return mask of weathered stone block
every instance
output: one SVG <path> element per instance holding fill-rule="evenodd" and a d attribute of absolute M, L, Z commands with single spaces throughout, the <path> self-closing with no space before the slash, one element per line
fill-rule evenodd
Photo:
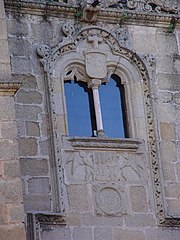
<path fill-rule="evenodd" d="M 101 216 L 95 216 L 88 214 L 83 214 L 82 217 L 82 224 L 85 226 L 104 226 L 109 227 L 107 226 L 112 227 L 118 227 L 123 225 L 123 218 L 121 217 L 114 217 L 108 216 L 108 217 L 103 216 L 99 217 Z"/>
<path fill-rule="evenodd" d="M 0 24 L 0 39 L 3 40 L 7 39 L 7 32 L 6 25 L 6 21 L 2 21 L 1 19 Z"/>
<path fill-rule="evenodd" d="M 158 78 L 157 82 L 159 89 L 163 90 L 176 91 L 180 90 L 180 75 L 178 74 L 158 74 Z"/>
<path fill-rule="evenodd" d="M 23 89 L 22 89 L 18 91 L 16 95 L 16 101 L 17 103 L 30 104 L 41 104 L 42 102 L 42 94 L 40 92 L 36 91 L 29 91 L 29 90 L 27 91 Z"/>
<path fill-rule="evenodd" d="M 37 196 L 25 195 L 24 198 L 24 207 L 26 212 L 29 211 L 51 211 L 51 204 L 50 197 L 48 196 Z"/>
<path fill-rule="evenodd" d="M 3 203 L 9 204 L 13 203 L 13 204 L 22 202 L 22 184 L 20 180 L 16 180 L 14 179 L 12 180 L 1 180 L 0 183 L 0 203 L 5 204 Z"/>
<path fill-rule="evenodd" d="M 9 38 L 8 43 L 9 41 L 9 51 L 11 55 L 16 56 L 29 56 L 31 53 L 31 46 L 29 42 L 28 41 L 21 38 Z"/>
<path fill-rule="evenodd" d="M 73 240 L 78 240 L 82 239 L 91 240 L 93 239 L 92 229 L 90 228 L 86 228 L 80 227 L 82 228 L 74 228 L 73 233 Z"/>
<path fill-rule="evenodd" d="M 17 37 L 26 37 L 28 34 L 28 25 L 24 20 L 23 23 L 21 18 L 21 22 L 19 21 L 13 21 L 13 18 L 12 20 L 8 19 L 7 22 L 7 26 L 8 34 L 11 35 L 15 35 Z"/>
<path fill-rule="evenodd" d="M 67 215 L 66 218 L 66 222 L 68 226 L 80 226 L 81 224 L 81 218 L 80 214 L 76 213 L 71 213 Z"/>
<path fill-rule="evenodd" d="M 2 22 L 2 19 L 5 19 L 5 12 L 4 7 L 4 3 L 2 0 L 0 3 L 0 18 Z"/>
<path fill-rule="evenodd" d="M 113 239 L 112 230 L 112 228 L 95 228 L 94 231 L 94 239 L 97 240 L 108 240 Z"/>
<path fill-rule="evenodd" d="M 90 191 L 89 186 L 85 185 L 69 185 L 67 188 L 69 200 L 70 210 L 72 212 L 92 212 L 92 198 L 90 194 Z"/>
<path fill-rule="evenodd" d="M 28 180 L 28 190 L 30 194 L 34 195 L 38 194 L 36 195 L 48 195 L 50 192 L 49 178 L 45 178 L 46 177 L 42 178 L 32 178 Z"/>
<path fill-rule="evenodd" d="M 6 63 L 1 63 L 0 66 L 0 80 L 3 81 L 7 79 L 10 79 L 11 77 L 11 71 L 10 62 L 4 62 Z"/>
<path fill-rule="evenodd" d="M 159 56 L 156 61 L 156 72 L 158 73 L 169 74 L 173 73 L 174 69 L 174 67 L 173 56 L 165 55 L 167 56 Z"/>
<path fill-rule="evenodd" d="M 160 91 L 158 93 L 158 102 L 161 103 L 172 103 L 173 99 L 173 93 L 172 92 Z"/>
<path fill-rule="evenodd" d="M 20 171 L 19 161 L 18 160 L 16 161 L 4 161 L 4 177 L 19 177 L 21 176 Z"/>
<path fill-rule="evenodd" d="M 9 205 L 8 207 L 7 205 L 8 215 L 8 221 L 11 223 L 23 222 L 24 220 L 24 212 L 23 205 L 16 205 L 18 206 Z"/>
<path fill-rule="evenodd" d="M 176 54 L 178 50 L 177 45 L 176 37 L 175 34 L 168 34 L 165 32 L 159 31 L 158 33 L 157 31 L 156 37 L 156 41 L 157 51 L 159 55 L 171 55 Z"/>
<path fill-rule="evenodd" d="M 16 104 L 16 115 L 17 119 L 29 121 L 37 121 L 38 119 L 38 114 L 41 113 L 42 109 L 41 108 L 37 106 L 25 105 L 20 105 Z"/>
<path fill-rule="evenodd" d="M 162 141 L 160 144 L 160 149 L 161 155 L 163 162 L 170 162 L 168 163 L 176 161 L 177 157 L 177 151 L 176 144 L 174 142 L 170 141 Z"/>
<path fill-rule="evenodd" d="M 37 140 L 34 138 L 20 138 L 18 139 L 19 145 L 19 150 L 20 156 L 35 156 L 37 153 Z"/>
<path fill-rule="evenodd" d="M 174 96 L 174 100 L 176 104 L 180 104 L 180 93 L 175 93 Z"/>
<path fill-rule="evenodd" d="M 36 77 L 34 75 L 28 74 L 13 74 L 12 76 L 12 80 L 14 81 L 21 82 L 23 84 L 23 88 L 30 89 L 35 89 L 37 88 L 37 84 Z"/>
<path fill-rule="evenodd" d="M 164 181 L 170 182 L 174 182 L 176 181 L 175 170 L 174 165 L 173 163 L 163 162 L 162 167 L 162 171 L 164 179 Z"/>
<path fill-rule="evenodd" d="M 141 228 L 152 227 L 156 226 L 156 221 L 153 215 L 151 214 L 136 214 L 132 215 L 129 215 L 125 216 L 125 223 L 126 227 L 136 227 Z M 141 202 L 138 203 L 141 204 Z"/>
<path fill-rule="evenodd" d="M 176 180 L 180 181 L 180 162 L 179 162 L 174 166 L 176 166 L 176 170 L 177 176 L 178 179 Z"/>
<path fill-rule="evenodd" d="M 7 40 L 0 40 L 0 63 L 9 63 L 10 62 L 8 50 L 8 44 Z"/>
<path fill-rule="evenodd" d="M 26 122 L 26 134 L 29 136 L 36 136 L 36 137 L 40 136 L 40 134 L 39 123 L 35 122 Z"/>
<path fill-rule="evenodd" d="M 179 229 L 173 228 L 175 229 L 171 228 L 162 228 L 156 229 L 158 228 L 153 229 L 149 228 L 151 229 L 147 229 L 147 240 L 157 239 L 158 240 L 179 240 L 180 234 L 180 233 Z"/>
<path fill-rule="evenodd" d="M 178 198 L 179 200 L 180 196 L 180 186 L 178 182 L 174 182 L 176 183 L 168 183 L 166 187 L 165 188 L 165 196 L 168 198 Z"/>
<path fill-rule="evenodd" d="M 129 27 L 129 32 L 130 32 L 132 37 L 131 40 L 133 48 L 134 49 L 138 52 L 141 53 L 154 53 L 156 50 L 155 45 L 156 47 L 156 29 L 151 27 L 147 30 L 149 31 L 147 33 L 146 27 L 140 26 L 132 26 L 134 27 Z M 139 43 L 143 40 L 141 39 L 148 39 L 148 41 L 143 41 L 143 44 L 141 44 Z"/>
<path fill-rule="evenodd" d="M 43 176 L 48 174 L 48 164 L 46 159 L 30 159 L 32 158 L 28 159 L 28 158 L 26 159 L 20 159 L 21 174 L 24 176 L 26 175 L 35 176 Z"/>
<path fill-rule="evenodd" d="M 9 96 L 5 97 L 0 97 L 0 121 L 10 120 L 14 120 L 15 118 L 14 103 L 14 101 L 12 97 L 8 97 Z"/>
<path fill-rule="evenodd" d="M 18 159 L 19 155 L 18 150 L 18 145 L 16 140 L 0 140 L 0 154 L 1 152 L 0 159 L 3 160 L 7 160 Z"/>
<path fill-rule="evenodd" d="M 148 210 L 147 196 L 145 188 L 142 186 L 131 186 L 130 189 L 130 197 L 131 201 L 132 209 L 134 212 L 147 212 Z"/>
<path fill-rule="evenodd" d="M 1 137 L 5 139 L 15 139 L 17 136 L 16 122 L 14 121 L 5 121 L 7 122 L 2 122 L 0 126 Z"/>
<path fill-rule="evenodd" d="M 9 225 L 0 226 L 0 240 L 25 240 L 25 234 L 24 225 L 22 224 L 14 224 L 16 225 L 11 225 L 7 226 Z"/>
<path fill-rule="evenodd" d="M 8 222 L 7 217 L 7 208 L 5 204 L 3 205 L 0 204 L 0 225 L 5 224 L 9 223 Z M 1 232 L 0 234 L 1 236 Z"/>
<path fill-rule="evenodd" d="M 42 231 L 41 232 L 41 239 L 46 240 L 52 239 L 55 240 L 70 240 L 71 238 L 70 233 L 70 229 L 60 226 L 44 226 Z"/>
<path fill-rule="evenodd" d="M 29 57 L 25 57 L 19 56 L 21 57 L 17 56 L 19 57 L 12 57 L 11 59 L 12 73 L 15 74 L 26 74 L 31 73 L 32 69 L 31 68 L 31 61 Z"/>
<path fill-rule="evenodd" d="M 168 215 L 172 217 L 172 216 L 177 217 L 179 217 L 180 215 L 180 203 L 179 199 L 168 199 L 166 200 L 167 204 L 167 211 Z"/>
<path fill-rule="evenodd" d="M 161 136 L 162 140 L 170 140 L 175 139 L 175 129 L 174 124 L 163 122 L 161 122 L 160 125 Z"/>
<path fill-rule="evenodd" d="M 47 140 L 43 141 L 39 141 L 40 150 L 42 155 L 47 156 L 49 155 L 49 141 Z"/>
<path fill-rule="evenodd" d="M 176 120 L 176 112 L 175 107 L 171 104 L 166 103 L 166 104 L 159 103 L 157 106 L 157 116 L 159 119 L 159 121 L 164 122 L 169 122 L 174 123 Z"/>
<path fill-rule="evenodd" d="M 136 240 L 146 240 L 146 238 L 144 232 L 137 230 L 124 230 L 117 228 L 115 229 L 114 230 L 114 240 L 133 240 L 131 239 Z"/>
<path fill-rule="evenodd" d="M 0 161 L 0 179 L 3 175 L 4 171 L 3 161 Z"/>

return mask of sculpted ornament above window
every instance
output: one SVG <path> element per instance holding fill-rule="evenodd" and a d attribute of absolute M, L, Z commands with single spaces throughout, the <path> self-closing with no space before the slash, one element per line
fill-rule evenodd
<path fill-rule="evenodd" d="M 180 10 L 177 5 L 177 1 L 173 0 L 124 0 L 79 0 L 54 0 L 54 2 L 58 2 L 67 5 L 71 5 L 75 6 L 79 5 L 82 7 L 86 5 L 86 4 L 91 5 L 95 8 L 97 7 L 108 8 L 115 8 L 127 10 L 131 10 L 139 12 L 160 13 L 176 14 L 178 15 L 180 11 Z"/>

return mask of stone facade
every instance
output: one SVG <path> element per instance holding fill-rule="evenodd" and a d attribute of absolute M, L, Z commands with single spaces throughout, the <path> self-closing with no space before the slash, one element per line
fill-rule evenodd
<path fill-rule="evenodd" d="M 51 239 L 74 240 L 123 240 L 128 239 L 141 240 L 180 240 L 180 140 L 180 121 L 179 117 L 180 91 L 180 19 L 180 1 L 100 1 L 96 4 L 92 1 L 17 1 L 5 0 L 0 2 L 0 69 L 1 73 L 0 92 L 0 194 L 0 240 L 47 240 Z M 68 120 L 64 90 L 64 81 L 75 78 L 80 81 L 87 83 L 94 93 L 97 127 L 97 137 L 68 136 Z M 100 84 L 107 81 L 113 73 L 120 77 L 125 90 L 129 138 L 119 139 L 108 138 L 104 134 L 100 107 L 98 101 L 98 89 Z"/>

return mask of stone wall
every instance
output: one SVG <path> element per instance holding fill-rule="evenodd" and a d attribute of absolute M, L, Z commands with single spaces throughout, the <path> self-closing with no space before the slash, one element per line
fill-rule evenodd
<path fill-rule="evenodd" d="M 122 55 L 121 60 L 113 55 L 105 43 L 102 44 L 111 58 L 121 66 L 126 66 L 129 70 L 128 97 L 129 111 L 131 131 L 131 139 L 122 140 L 106 139 L 93 140 L 89 138 L 80 139 L 76 138 L 68 138 L 67 121 L 64 99 L 61 68 L 66 61 L 70 61 L 73 55 L 58 57 L 53 67 L 53 71 L 47 70 L 50 55 L 42 53 L 37 56 L 37 47 L 44 45 L 49 46 L 54 54 L 75 38 L 73 34 L 64 34 L 62 28 L 65 22 L 75 27 L 75 32 L 80 34 L 82 28 L 94 25 L 95 24 L 76 21 L 71 11 L 65 17 L 61 9 L 59 17 L 56 11 L 51 11 L 23 9 L 14 9 L 7 6 L 6 15 L 9 49 L 13 79 L 23 84 L 15 97 L 15 108 L 18 136 L 21 175 L 23 182 L 23 200 L 26 213 L 29 239 L 40 239 L 44 240 L 55 239 L 69 239 L 76 240 L 85 239 L 104 240 L 108 239 L 119 240 L 131 239 L 138 240 L 167 240 L 179 240 L 180 236 L 179 223 L 180 213 L 179 188 L 179 173 L 180 169 L 179 160 L 179 102 L 180 95 L 179 76 L 179 45 L 179 22 L 174 32 L 168 33 L 168 23 L 135 21 L 128 20 L 121 26 L 117 26 L 117 20 L 110 16 L 108 24 L 107 19 L 99 18 L 94 27 L 101 27 L 111 33 L 114 29 L 119 31 L 119 38 L 116 36 L 121 45 L 129 50 L 126 58 Z M 82 51 L 86 50 L 86 42 L 82 39 L 82 45 L 74 51 L 83 57 Z M 149 78 L 147 83 L 139 71 L 146 65 Z M 150 88 L 150 96 L 145 94 Z M 146 90 L 146 83 L 150 86 Z M 149 98 L 151 106 L 149 110 Z M 11 121 L 15 120 L 12 115 Z"/>
<path fill-rule="evenodd" d="M 22 194 L 22 186 L 20 170 L 19 163 L 19 156 L 17 138 L 17 133 L 15 116 L 14 101 L 13 95 L 17 90 L 19 86 L 16 84 L 10 83 L 11 77 L 10 59 L 8 51 L 8 47 L 7 34 L 5 14 L 3 1 L 0 1 L 0 82 L 0 149 L 0 239 L 3 240 L 15 239 L 24 240 L 25 238 L 25 231 L 23 223 L 25 218 L 24 213 L 22 202 L 23 201 Z"/>

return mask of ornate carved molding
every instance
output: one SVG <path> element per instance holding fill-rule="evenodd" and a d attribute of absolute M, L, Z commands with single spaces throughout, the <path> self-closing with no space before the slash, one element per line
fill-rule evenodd
<path fill-rule="evenodd" d="M 165 1 L 159 0 L 145 0 L 147 1 L 128 0 L 124 3 L 111 4 L 112 1 L 107 1 L 103 0 L 101 4 L 101 9 L 95 17 L 99 20 L 106 22 L 117 23 L 117 21 L 121 21 L 125 16 L 125 20 L 130 24 L 139 21 L 143 24 L 152 24 L 154 25 L 163 24 L 167 25 L 171 20 L 173 15 L 176 19 L 176 23 L 180 23 L 180 9 L 177 9 L 176 5 L 170 4 L 165 3 Z M 6 11 L 16 11 L 22 13 L 28 13 L 38 15 L 43 15 L 63 17 L 65 12 L 69 17 L 74 18 L 77 12 L 79 7 L 76 3 L 69 0 L 69 3 L 65 3 L 61 1 L 60 3 L 55 2 L 45 3 L 33 1 L 34 2 L 21 1 L 5 0 L 5 5 Z"/>
<path fill-rule="evenodd" d="M 21 86 L 21 83 L 11 82 L 0 82 L 0 96 L 13 96 Z"/>
<path fill-rule="evenodd" d="M 66 224 L 65 220 L 65 216 L 59 214 L 53 213 L 27 213 L 27 239 L 30 240 L 40 240 L 41 238 L 40 234 L 42 229 L 41 230 L 42 225 L 44 226 L 46 225 L 51 226 L 58 225 L 65 226 Z"/>

